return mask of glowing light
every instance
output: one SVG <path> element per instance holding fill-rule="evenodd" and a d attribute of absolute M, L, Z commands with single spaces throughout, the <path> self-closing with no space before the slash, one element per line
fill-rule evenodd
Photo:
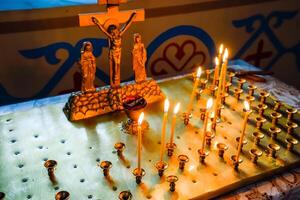
<path fill-rule="evenodd" d="M 197 78 L 200 78 L 202 71 L 201 67 L 199 67 L 197 71 L 197 76 L 196 74 Z"/>
<path fill-rule="evenodd" d="M 173 113 L 176 114 L 178 113 L 180 107 L 180 103 L 177 103 L 174 109 Z"/>
<path fill-rule="evenodd" d="M 218 57 L 215 57 L 215 65 L 218 66 L 219 65 L 219 61 Z"/>
<path fill-rule="evenodd" d="M 223 62 L 224 62 L 228 59 L 229 53 L 228 54 L 228 49 L 226 47 L 223 57 Z"/>
<path fill-rule="evenodd" d="M 246 111 L 249 111 L 250 110 L 250 106 L 248 102 L 249 101 L 244 101 L 244 107 Z"/>
<path fill-rule="evenodd" d="M 167 113 L 169 109 L 169 101 L 167 98 L 164 102 L 164 112 Z"/>
<path fill-rule="evenodd" d="M 206 106 L 207 110 L 211 108 L 213 104 L 213 100 L 214 99 L 210 98 L 209 99 L 207 102 Z"/>
<path fill-rule="evenodd" d="M 222 43 L 219 48 L 219 54 L 222 54 L 224 49 L 224 45 Z"/>
<path fill-rule="evenodd" d="M 142 112 L 139 117 L 138 121 L 138 125 L 141 125 L 143 121 L 144 117 L 144 112 Z"/>

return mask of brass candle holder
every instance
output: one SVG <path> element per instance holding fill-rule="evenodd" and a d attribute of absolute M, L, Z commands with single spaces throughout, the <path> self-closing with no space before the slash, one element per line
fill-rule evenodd
<path fill-rule="evenodd" d="M 276 139 L 278 135 L 281 131 L 281 129 L 277 127 L 271 127 L 269 128 L 269 132 L 270 134 L 272 139 Z"/>
<path fill-rule="evenodd" d="M 288 134 L 293 135 L 294 133 L 294 129 L 295 129 L 299 126 L 295 123 L 290 121 L 286 123 L 287 131 Z"/>
<path fill-rule="evenodd" d="M 245 79 L 241 78 L 239 78 L 237 82 L 238 82 L 238 89 L 242 89 L 244 84 L 246 81 Z"/>
<path fill-rule="evenodd" d="M 205 137 L 205 142 L 209 147 L 211 144 L 212 139 L 216 136 L 215 135 L 213 132 L 209 131 L 207 131 Z"/>
<path fill-rule="evenodd" d="M 200 87 L 203 91 L 204 89 L 205 91 L 208 81 L 209 80 L 201 78 L 200 81 Z"/>
<path fill-rule="evenodd" d="M 252 103 L 254 100 L 255 102 L 255 97 L 253 96 L 248 95 L 247 94 L 246 99 L 249 103 L 250 107 Z"/>
<path fill-rule="evenodd" d="M 277 153 L 280 149 L 280 146 L 276 144 L 272 143 L 268 145 L 268 147 L 269 155 L 274 158 L 276 158 L 276 151 Z"/>
<path fill-rule="evenodd" d="M 57 193 L 56 192 L 55 199 L 56 200 L 69 200 L 70 199 L 70 195 L 69 192 L 65 191 L 61 191 Z"/>
<path fill-rule="evenodd" d="M 238 102 L 240 98 L 240 96 L 243 92 L 243 90 L 238 88 L 236 88 L 237 89 L 234 89 L 235 98 L 236 98 Z"/>
<path fill-rule="evenodd" d="M 293 138 L 288 138 L 285 140 L 287 144 L 287 150 L 289 151 L 293 151 L 294 146 L 298 144 L 298 140 L 297 140 Z"/>
<path fill-rule="evenodd" d="M 198 148 L 199 160 L 201 163 L 205 163 L 205 159 L 209 154 L 207 151 L 206 153 L 204 149 L 203 152 L 200 148 L 199 150 Z"/>
<path fill-rule="evenodd" d="M 229 83 L 231 83 L 231 85 L 233 81 L 233 77 L 235 77 L 236 73 L 234 72 L 230 72 L 229 75 Z"/>
<path fill-rule="evenodd" d="M 265 91 L 259 93 L 260 98 L 260 102 L 261 104 L 265 104 L 266 100 L 266 98 L 270 96 L 270 93 L 269 93 Z"/>
<path fill-rule="evenodd" d="M 206 69 L 205 72 L 206 76 L 206 80 L 209 81 L 210 81 L 210 77 L 212 70 L 208 69 Z"/>
<path fill-rule="evenodd" d="M 136 180 L 136 184 L 140 184 L 142 180 L 142 177 L 146 175 L 144 174 L 146 174 L 144 169 L 140 168 L 141 169 L 137 168 L 133 170 L 133 175 L 135 176 Z"/>
<path fill-rule="evenodd" d="M 248 95 L 250 96 L 254 96 L 254 91 L 258 88 L 254 85 L 248 85 L 247 90 L 248 88 Z"/>
<path fill-rule="evenodd" d="M 249 142 L 247 140 L 245 137 L 242 142 L 241 149 L 242 150 L 244 146 L 245 145 Z M 240 137 L 236 137 L 237 147 L 237 149 L 240 141 Z"/>
<path fill-rule="evenodd" d="M 178 181 L 178 177 L 174 175 L 171 175 L 167 177 L 167 182 L 169 182 L 169 188 L 170 192 L 174 192 L 176 188 L 176 182 Z"/>
<path fill-rule="evenodd" d="M 262 133 L 260 132 L 253 132 L 254 140 L 255 145 L 259 145 L 259 144 L 261 140 L 262 139 L 266 136 Z"/>
<path fill-rule="evenodd" d="M 189 161 L 189 157 L 186 155 L 179 155 L 178 157 L 179 165 L 179 169 L 183 171 L 186 163 Z"/>
<path fill-rule="evenodd" d="M 204 121 L 205 118 L 206 108 L 200 108 L 200 120 Z"/>
<path fill-rule="evenodd" d="M 261 103 L 257 105 L 258 113 L 260 117 L 263 117 L 264 115 L 264 111 L 269 107 L 265 104 Z"/>
<path fill-rule="evenodd" d="M 228 93 L 224 93 L 224 95 L 222 92 L 221 97 L 221 105 L 224 105 L 226 100 L 226 98 L 230 95 Z"/>
<path fill-rule="evenodd" d="M 218 88 L 219 87 L 215 85 L 211 85 L 210 84 L 209 89 L 211 96 L 215 96 L 214 97 L 216 96 L 216 92 Z"/>
<path fill-rule="evenodd" d="M 224 156 L 225 151 L 228 149 L 228 145 L 227 145 L 223 143 L 218 143 L 217 145 L 218 153 L 219 157 L 223 158 Z"/>
<path fill-rule="evenodd" d="M 54 172 L 57 165 L 57 162 L 54 160 L 47 160 L 46 162 L 45 160 L 44 166 L 47 170 L 48 171 L 48 175 L 51 180 L 54 180 L 55 179 L 55 175 Z"/>
<path fill-rule="evenodd" d="M 170 157 L 173 155 L 174 151 L 176 148 L 177 147 L 175 143 L 167 143 L 166 145 L 167 151 L 167 155 Z"/>
<path fill-rule="evenodd" d="M 4 200 L 6 195 L 4 194 L 6 193 L 0 192 L 0 200 Z"/>
<path fill-rule="evenodd" d="M 231 158 L 232 163 L 235 170 L 238 170 L 239 164 L 241 164 L 243 161 L 240 157 L 238 161 L 237 158 L 237 156 L 236 155 L 232 155 Z"/>
<path fill-rule="evenodd" d="M 103 173 L 104 177 L 108 177 L 109 175 L 109 171 L 112 166 L 112 163 L 109 161 L 102 161 L 99 166 L 100 166 L 100 167 L 103 171 Z"/>
<path fill-rule="evenodd" d="M 115 144 L 114 147 L 117 151 L 117 155 L 120 157 L 124 156 L 123 155 L 123 152 L 125 148 L 126 147 L 124 143 L 120 142 L 119 142 Z"/>
<path fill-rule="evenodd" d="M 272 114 L 270 115 L 272 119 L 272 127 L 275 128 L 279 119 L 282 117 L 282 114 L 281 114 L 277 112 L 272 112 L 274 113 L 270 113 Z"/>
<path fill-rule="evenodd" d="M 131 200 L 132 199 L 132 195 L 130 191 L 122 191 L 121 193 L 120 191 L 119 197 L 118 195 L 119 200 Z"/>
<path fill-rule="evenodd" d="M 186 126 L 188 125 L 191 118 L 192 118 L 192 114 L 190 113 L 184 112 L 182 115 L 182 117 L 183 121 Z"/>
<path fill-rule="evenodd" d="M 161 178 L 163 176 L 164 172 L 168 167 L 168 163 L 167 163 L 163 161 L 158 161 L 155 165 L 155 166 L 158 171 L 158 174 Z"/>
<path fill-rule="evenodd" d="M 201 98 L 202 92 L 203 94 L 203 89 L 198 89 L 196 92 L 196 99 L 199 101 Z"/>
<path fill-rule="evenodd" d="M 282 104 L 281 101 L 277 100 L 274 102 L 275 104 L 273 108 L 274 111 L 277 112 L 279 111 Z"/>
<path fill-rule="evenodd" d="M 259 157 L 262 156 L 262 151 L 258 149 L 251 149 L 249 152 L 251 156 L 251 162 L 256 164 Z"/>
<path fill-rule="evenodd" d="M 297 109 L 293 108 L 289 108 L 287 109 L 286 110 L 287 115 L 288 114 L 287 118 L 287 122 L 291 122 L 293 119 L 293 115 L 297 113 L 299 111 Z"/>
<path fill-rule="evenodd" d="M 257 130 L 261 130 L 263 125 L 266 121 L 266 119 L 260 116 L 258 117 L 255 118 L 256 124 L 256 126 Z"/>
<path fill-rule="evenodd" d="M 229 90 L 232 85 L 232 83 L 228 82 L 227 82 L 225 86 L 225 92 L 228 93 L 229 93 Z"/>

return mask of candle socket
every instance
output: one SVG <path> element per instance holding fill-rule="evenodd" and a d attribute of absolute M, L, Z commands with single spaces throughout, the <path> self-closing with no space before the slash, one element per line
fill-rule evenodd
<path fill-rule="evenodd" d="M 291 122 L 293 119 L 293 115 L 298 112 L 298 110 L 294 108 L 290 108 L 286 109 L 286 111 L 287 115 L 288 114 L 287 118 L 287 122 Z"/>
<path fill-rule="evenodd" d="M 117 151 L 117 155 L 120 157 L 122 157 L 123 153 L 123 152 L 125 148 L 126 147 L 124 143 L 120 142 L 119 142 L 115 144 L 114 147 Z"/>
<path fill-rule="evenodd" d="M 161 178 L 163 176 L 164 172 L 168 167 L 168 164 L 166 162 L 162 161 L 158 161 L 155 165 L 155 166 L 158 171 L 158 174 Z"/>
<path fill-rule="evenodd" d="M 274 108 L 273 106 L 273 110 L 276 112 L 279 111 L 282 104 L 281 101 L 276 100 L 275 103 Z"/>
<path fill-rule="evenodd" d="M 270 94 L 268 92 L 264 91 L 259 93 L 260 98 L 260 102 L 261 104 L 265 104 L 267 96 L 268 98 Z"/>
<path fill-rule="evenodd" d="M 229 90 L 232 85 L 232 83 L 228 82 L 227 82 L 225 86 L 225 92 L 228 93 L 229 93 Z"/>
<path fill-rule="evenodd" d="M 249 85 L 248 88 L 248 95 L 250 96 L 254 96 L 254 91 L 258 88 L 254 85 Z"/>
<path fill-rule="evenodd" d="M 261 130 L 263 125 L 264 122 L 265 124 L 266 120 L 266 119 L 262 117 L 258 116 L 260 117 L 256 117 L 255 119 L 256 123 L 256 126 L 257 130 Z"/>
<path fill-rule="evenodd" d="M 167 150 L 167 154 L 170 158 L 173 154 L 173 153 L 176 148 L 176 144 L 174 143 L 167 143 L 166 146 Z"/>
<path fill-rule="evenodd" d="M 119 195 L 119 197 L 118 195 L 119 200 L 131 200 L 132 199 L 132 195 L 130 191 L 122 191 Z"/>
<path fill-rule="evenodd" d="M 245 79 L 239 78 L 238 81 L 238 89 L 243 89 L 243 86 L 246 81 Z"/>
<path fill-rule="evenodd" d="M 239 164 L 242 163 L 242 162 L 243 161 L 240 157 L 239 160 L 237 160 L 237 156 L 236 155 L 232 155 L 231 158 L 232 163 L 235 170 L 238 170 Z"/>
<path fill-rule="evenodd" d="M 170 192 L 174 192 L 176 187 L 176 182 L 178 181 L 178 177 L 174 175 L 171 175 L 167 177 L 167 182 L 169 182 L 169 188 Z"/>
<path fill-rule="evenodd" d="M 240 96 L 243 92 L 243 90 L 241 89 L 236 88 L 235 90 L 234 88 L 234 93 L 237 100 L 238 102 L 240 98 Z"/>
<path fill-rule="evenodd" d="M 137 168 L 133 170 L 133 175 L 135 176 L 136 180 L 136 184 L 140 184 L 142 180 L 142 177 L 146 175 L 144 174 L 146 174 L 144 169 L 140 168 L 142 169 Z"/>
<path fill-rule="evenodd" d="M 100 166 L 103 171 L 103 173 L 104 177 L 108 177 L 109 175 L 109 171 L 112 166 L 112 163 L 109 161 L 102 161 L 99 166 Z"/>
<path fill-rule="evenodd" d="M 285 140 L 287 144 L 287 150 L 289 151 L 293 151 L 294 146 L 298 144 L 298 140 L 297 140 L 293 138 L 288 138 Z"/>
<path fill-rule="evenodd" d="M 259 157 L 262 156 L 262 151 L 261 151 L 258 149 L 251 149 L 249 152 L 251 156 L 251 162 L 256 164 L 258 160 Z"/>
<path fill-rule="evenodd" d="M 205 140 L 205 142 L 207 146 L 210 146 L 211 144 L 212 139 L 216 136 L 215 135 L 213 132 L 207 131 L 205 137 L 206 142 Z"/>
<path fill-rule="evenodd" d="M 207 85 L 208 80 L 206 79 L 200 79 L 200 88 L 203 90 L 205 90 Z"/>
<path fill-rule="evenodd" d="M 281 131 L 281 129 L 277 127 L 271 127 L 269 128 L 269 132 L 270 134 L 272 139 L 276 139 L 278 135 Z"/>
<path fill-rule="evenodd" d="M 213 70 L 207 69 L 205 71 L 206 76 L 206 80 L 209 81 L 210 81 L 210 75 L 212 71 Z"/>
<path fill-rule="evenodd" d="M 219 79 L 217 79 L 216 78 L 214 86 L 215 85 L 219 85 Z"/>
<path fill-rule="evenodd" d="M 205 118 L 206 108 L 200 108 L 200 118 L 203 122 Z"/>
<path fill-rule="evenodd" d="M 178 157 L 179 165 L 179 169 L 183 171 L 186 163 L 190 160 L 189 159 L 187 155 L 179 155 Z"/>
<path fill-rule="evenodd" d="M 246 99 L 249 103 L 249 106 L 251 106 L 252 102 L 255 101 L 255 97 L 253 96 L 248 95 L 247 94 Z"/>
<path fill-rule="evenodd" d="M 228 93 L 224 93 L 224 95 L 222 92 L 221 100 L 221 104 L 224 105 L 226 100 L 226 98 L 230 95 Z"/>
<path fill-rule="evenodd" d="M 276 152 L 280 150 L 280 146 L 276 144 L 272 143 L 268 145 L 268 151 L 270 152 L 268 152 L 271 157 L 276 158 Z"/>
<path fill-rule="evenodd" d="M 44 165 L 48 172 L 48 175 L 51 180 L 54 180 L 55 179 L 55 175 L 54 173 L 56 165 L 57 167 L 57 162 L 54 160 L 49 160 L 45 161 Z"/>
<path fill-rule="evenodd" d="M 6 195 L 4 194 L 6 193 L 0 192 L 0 200 L 4 200 Z"/>
<path fill-rule="evenodd" d="M 241 146 L 241 152 L 243 150 L 243 146 L 247 144 L 247 142 L 248 142 L 246 138 L 244 138 Z M 237 147 L 238 148 L 240 140 L 240 137 L 236 137 Z"/>
<path fill-rule="evenodd" d="M 211 96 L 215 96 L 214 97 L 216 96 L 216 92 L 218 88 L 218 86 L 214 85 L 210 85 L 209 89 L 210 91 Z"/>
<path fill-rule="evenodd" d="M 282 115 L 280 113 L 274 112 L 273 112 L 272 114 L 271 112 L 272 123 L 272 127 L 275 128 L 280 117 L 281 119 Z"/>
<path fill-rule="evenodd" d="M 222 143 L 219 143 L 217 144 L 218 154 L 220 158 L 223 158 L 224 156 L 225 151 L 229 148 L 228 147 L 226 144 Z"/>
<path fill-rule="evenodd" d="M 230 72 L 229 75 L 229 81 L 232 85 L 233 80 L 233 76 L 234 78 L 236 74 L 235 72 Z"/>
<path fill-rule="evenodd" d="M 199 150 L 198 148 L 199 160 L 201 163 L 205 163 L 205 159 L 208 155 L 209 153 L 204 151 L 203 149 L 203 152 L 200 148 Z"/>
<path fill-rule="evenodd" d="M 295 129 L 299 126 L 295 123 L 290 121 L 286 123 L 287 131 L 288 134 L 293 135 L 294 133 L 294 129 Z"/>
<path fill-rule="evenodd" d="M 263 139 L 264 138 L 264 134 L 260 132 L 255 132 L 253 133 L 254 139 L 254 141 L 255 145 L 259 145 L 259 144 L 262 138 Z"/>
<path fill-rule="evenodd" d="M 69 200 L 70 199 L 70 195 L 69 192 L 65 191 L 61 191 L 57 193 L 56 192 L 55 199 L 56 200 Z"/>
<path fill-rule="evenodd" d="M 192 114 L 185 112 L 182 114 L 182 117 L 183 121 L 186 126 L 188 125 L 191 118 L 192 118 Z"/>
<path fill-rule="evenodd" d="M 264 111 L 269 107 L 265 104 L 260 103 L 260 104 L 257 105 L 258 113 L 260 117 L 263 117 L 264 115 Z"/>
<path fill-rule="evenodd" d="M 198 89 L 196 92 L 196 99 L 199 101 L 201 98 L 202 92 L 203 94 L 203 89 Z"/>

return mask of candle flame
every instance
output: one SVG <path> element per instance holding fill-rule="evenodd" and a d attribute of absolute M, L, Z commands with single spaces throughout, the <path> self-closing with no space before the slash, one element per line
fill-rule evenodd
<path fill-rule="evenodd" d="M 197 78 L 200 78 L 202 71 L 200 66 L 197 71 L 197 76 L 196 74 Z"/>
<path fill-rule="evenodd" d="M 214 119 L 215 114 L 213 110 L 210 115 L 211 120 L 213 117 Z"/>
<path fill-rule="evenodd" d="M 177 114 L 178 112 L 180 107 L 180 103 L 177 103 L 174 109 L 174 112 L 172 113 Z"/>
<path fill-rule="evenodd" d="M 213 99 L 211 98 L 209 98 L 208 102 L 207 100 L 206 108 L 209 109 L 212 107 L 213 103 Z"/>
<path fill-rule="evenodd" d="M 139 117 L 138 120 L 138 125 L 141 125 L 143 121 L 144 117 L 144 112 L 142 112 Z"/>
<path fill-rule="evenodd" d="M 250 110 L 250 106 L 248 102 L 249 101 L 244 101 L 244 107 L 246 111 L 249 111 Z"/>
<path fill-rule="evenodd" d="M 224 49 L 224 45 L 222 43 L 219 48 L 219 54 L 221 55 L 222 54 Z"/>
<path fill-rule="evenodd" d="M 225 50 L 223 57 L 223 62 L 225 62 L 228 58 L 229 52 L 228 54 L 228 49 L 226 47 Z"/>
<path fill-rule="evenodd" d="M 167 98 L 164 102 L 164 112 L 167 113 L 169 109 L 169 101 Z"/>
<path fill-rule="evenodd" d="M 215 63 L 217 67 L 219 65 L 219 61 L 218 57 L 215 57 Z"/>

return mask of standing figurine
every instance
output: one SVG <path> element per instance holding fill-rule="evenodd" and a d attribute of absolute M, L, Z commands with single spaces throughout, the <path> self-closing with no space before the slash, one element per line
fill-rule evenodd
<path fill-rule="evenodd" d="M 147 75 L 146 74 L 145 64 L 147 59 L 147 53 L 143 43 L 142 43 L 141 39 L 141 35 L 139 33 L 135 33 L 137 34 L 134 34 L 134 46 L 132 52 L 133 64 L 133 68 L 135 76 L 135 79 L 136 83 L 142 82 L 142 81 L 146 80 Z"/>
<path fill-rule="evenodd" d="M 119 29 L 118 23 L 113 23 L 109 25 L 107 29 L 101 24 L 99 22 L 95 17 L 92 17 L 92 20 L 99 28 L 108 38 L 109 42 L 109 55 L 110 75 L 110 84 L 112 88 L 115 88 L 120 86 L 120 72 L 121 52 L 122 36 L 127 29 L 129 28 L 133 21 L 136 15 L 136 13 L 132 13 L 132 14 L 128 20 L 123 27 Z"/>
<path fill-rule="evenodd" d="M 95 57 L 92 52 L 93 51 L 93 47 L 91 42 L 84 42 L 82 48 L 80 61 L 82 78 L 81 91 L 86 92 L 95 90 L 94 83 L 95 78 L 96 66 Z"/>

